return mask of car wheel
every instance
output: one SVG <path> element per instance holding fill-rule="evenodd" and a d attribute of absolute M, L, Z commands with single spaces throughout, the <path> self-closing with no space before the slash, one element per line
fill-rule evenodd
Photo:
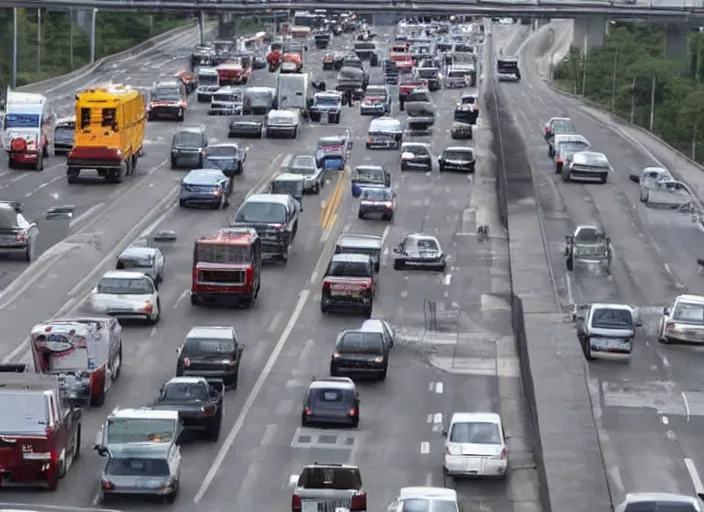
<path fill-rule="evenodd" d="M 176 159 L 172 157 L 170 160 L 170 163 L 171 169 L 176 169 L 177 167 L 177 159 Z"/>
<path fill-rule="evenodd" d="M 394 260 L 394 270 L 403 270 L 405 267 L 405 263 L 403 260 L 397 259 L 398 260 Z"/>
<path fill-rule="evenodd" d="M 157 298 L 156 307 L 156 316 L 154 317 L 150 317 L 149 322 L 150 324 L 155 325 L 160 321 L 160 317 L 161 311 L 160 302 Z"/>
<path fill-rule="evenodd" d="M 358 218 L 360 219 L 364 219 L 365 217 L 364 213 L 362 211 L 358 211 Z"/>
<path fill-rule="evenodd" d="M 385 369 L 378 373 L 378 380 L 381 381 L 385 381 L 387 373 L 387 369 L 385 367 Z"/>
<path fill-rule="evenodd" d="M 315 194 L 319 194 L 320 190 L 320 185 L 317 181 L 313 188 L 313 193 Z"/>
<path fill-rule="evenodd" d="M 181 200 L 179 202 L 179 207 L 184 208 L 186 207 L 186 205 L 185 201 Z"/>
<path fill-rule="evenodd" d="M 439 172 L 444 172 L 445 170 L 445 168 L 443 164 L 440 164 L 439 167 Z"/>
<path fill-rule="evenodd" d="M 328 313 L 328 307 L 321 303 L 320 307 L 321 313 L 325 314 Z"/>

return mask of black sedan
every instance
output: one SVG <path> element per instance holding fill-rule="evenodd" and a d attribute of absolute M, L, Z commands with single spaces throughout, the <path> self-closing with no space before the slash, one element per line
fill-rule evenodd
<path fill-rule="evenodd" d="M 201 326 L 191 328 L 182 346 L 177 350 L 178 356 L 176 376 L 199 376 L 222 379 L 227 387 L 237 389 L 239 373 L 243 351 L 245 347 L 238 341 L 234 328 L 222 326 Z"/>
<path fill-rule="evenodd" d="M 330 375 L 335 376 L 342 375 L 364 377 L 370 377 L 382 381 L 386 379 L 390 347 L 386 345 L 382 334 L 378 332 L 369 332 L 361 330 L 346 330 L 340 333 L 337 339 L 330 363 Z"/>
<path fill-rule="evenodd" d="M 18 255 L 25 261 L 30 262 L 34 259 L 35 249 L 37 239 L 39 231 L 36 223 L 27 220 L 22 214 L 22 207 L 21 203 L 0 201 L 0 254 L 7 254 Z"/>
<path fill-rule="evenodd" d="M 263 125 L 262 118 L 251 116 L 238 116 L 229 124 L 228 138 L 262 138 L 263 130 Z"/>
<path fill-rule="evenodd" d="M 452 146 L 446 148 L 438 158 L 439 168 L 439 172 L 450 171 L 454 171 L 470 173 L 474 173 L 476 164 L 474 151 L 472 148 L 461 146 Z"/>
<path fill-rule="evenodd" d="M 150 407 L 154 409 L 165 409 L 178 411 L 185 429 L 202 433 L 209 441 L 216 442 L 219 438 L 221 430 L 223 415 L 223 404 L 224 384 L 221 379 L 210 379 L 195 377 L 175 377 L 166 382 L 162 387 L 159 395 Z"/>
<path fill-rule="evenodd" d="M 446 267 L 446 259 L 438 240 L 433 236 L 427 235 L 420 233 L 407 235 L 393 250 L 394 266 L 394 270 L 403 270 L 409 267 L 444 271 Z"/>
<path fill-rule="evenodd" d="M 204 168 L 216 168 L 221 170 L 227 177 L 231 178 L 235 175 L 242 174 L 248 151 L 249 148 L 240 148 L 236 143 L 222 143 L 207 147 L 206 162 L 204 162 Z"/>

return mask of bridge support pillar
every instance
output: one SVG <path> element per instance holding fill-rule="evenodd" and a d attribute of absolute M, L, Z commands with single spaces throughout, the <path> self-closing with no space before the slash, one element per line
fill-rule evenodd
<path fill-rule="evenodd" d="M 218 39 L 223 40 L 234 40 L 236 35 L 235 25 L 234 18 L 232 13 L 223 13 L 218 15 Z"/>
<path fill-rule="evenodd" d="M 592 15 L 579 17 L 574 19 L 573 42 L 573 46 L 579 48 L 582 53 L 590 51 L 588 49 L 599 47 L 603 45 L 604 40 L 606 33 L 606 25 L 607 21 L 604 16 Z"/>
<path fill-rule="evenodd" d="M 205 42 L 205 13 L 202 11 L 200 11 L 198 20 L 199 22 L 199 41 L 202 46 Z"/>
<path fill-rule="evenodd" d="M 681 74 L 686 75 L 691 74 L 691 60 L 689 54 L 689 27 L 684 24 L 668 24 L 666 27 L 666 56 L 671 59 L 681 62 Z"/>

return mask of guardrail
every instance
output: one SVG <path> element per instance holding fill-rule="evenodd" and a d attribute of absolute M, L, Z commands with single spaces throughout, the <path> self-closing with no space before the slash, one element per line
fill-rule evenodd
<path fill-rule="evenodd" d="M 18 91 L 51 94 L 51 92 L 58 88 L 75 82 L 95 72 L 103 66 L 113 63 L 124 58 L 142 53 L 176 36 L 180 36 L 196 27 L 198 23 L 194 22 L 184 26 L 175 28 L 160 34 L 124 51 L 101 58 L 92 63 L 66 74 L 51 78 L 42 81 L 24 85 L 17 88 Z"/>
<path fill-rule="evenodd" d="M 460 14 L 491 17 L 500 16 L 551 18 L 568 18 L 594 15 L 605 16 L 611 19 L 646 19 L 652 21 L 694 22 L 704 19 L 704 8 L 692 6 L 672 7 L 652 5 L 616 5 L 604 2 L 557 2 L 529 4 L 496 2 L 467 3 L 456 0 L 437 2 L 429 0 L 392 0 L 385 3 L 362 0 L 354 3 L 354 10 L 359 13 L 407 13 L 410 7 L 415 14 L 438 15 Z M 247 13 L 266 12 L 272 10 L 303 10 L 326 9 L 333 11 L 349 11 L 352 6 L 348 3 L 319 2 L 315 3 L 272 2 L 251 4 L 244 1 L 204 1 L 188 2 L 179 0 L 0 0 L 0 7 L 51 8 L 62 6 L 66 8 L 87 9 L 96 8 L 105 11 L 205 12 L 210 13 L 232 12 Z"/>

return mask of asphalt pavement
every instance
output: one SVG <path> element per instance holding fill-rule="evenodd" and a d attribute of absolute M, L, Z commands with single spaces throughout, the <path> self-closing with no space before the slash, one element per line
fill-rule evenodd
<path fill-rule="evenodd" d="M 600 302 L 627 303 L 637 307 L 644 325 L 628 364 L 596 360 L 588 364 L 588 384 L 611 493 L 615 502 L 619 502 L 627 491 L 659 491 L 692 494 L 703 491 L 698 469 L 704 467 L 697 433 L 702 426 L 701 348 L 661 346 L 655 334 L 662 306 L 684 291 L 702 293 L 703 283 L 697 269 L 696 258 L 701 257 L 704 241 L 701 227 L 689 217 L 672 211 L 650 208 L 639 202 L 638 186 L 628 180 L 629 173 L 639 173 L 644 167 L 661 165 L 661 159 L 672 158 L 659 146 L 657 159 L 641 140 L 646 137 L 633 129 L 627 130 L 604 115 L 578 101 L 555 93 L 544 84 L 535 64 L 557 49 L 550 49 L 545 39 L 558 40 L 555 34 L 567 29 L 565 23 L 546 28 L 525 43 L 521 51 L 523 80 L 516 84 L 502 84 L 523 137 L 543 208 L 552 264 L 565 312 L 570 304 Z M 594 150 L 605 153 L 613 168 L 607 185 L 565 183 L 556 175 L 542 135 L 544 123 L 552 116 L 570 116 L 579 132 L 589 139 Z M 582 272 L 566 273 L 562 253 L 564 237 L 580 224 L 595 224 L 603 227 L 611 237 L 615 254 L 611 275 Z M 701 181 L 701 168 L 688 164 L 671 168 L 683 179 Z M 503 30 L 515 33 L 525 28 L 494 28 L 495 34 Z"/>
<path fill-rule="evenodd" d="M 267 139 L 243 142 L 250 146 L 248 162 L 229 211 L 198 211 L 175 208 L 173 191 L 182 172 L 159 167 L 135 187 L 122 201 L 102 205 L 113 209 L 107 217 L 95 220 L 87 232 L 59 244 L 57 266 L 42 270 L 36 287 L 25 290 L 13 309 L 0 312 L 13 319 L 13 340 L 20 341 L 32 324 L 61 310 L 65 316 L 84 308 L 84 297 L 101 272 L 114 264 L 116 249 L 140 235 L 162 229 L 174 229 L 180 239 L 166 246 L 166 278 L 160 290 L 163 315 L 157 327 L 130 325 L 123 329 L 124 357 L 122 375 L 100 410 L 87 410 L 84 414 L 82 456 L 54 494 L 4 491 L 3 502 L 52 506 L 56 510 L 96 507 L 102 459 L 90 450 L 95 433 L 111 408 L 144 406 L 175 371 L 176 351 L 190 327 L 197 325 L 234 325 L 245 348 L 240 386 L 226 397 L 223 435 L 218 445 L 196 443 L 184 446 L 181 493 L 173 507 L 177 510 L 230 510 L 232 506 L 274 509 L 290 506 L 289 476 L 311 461 L 350 462 L 360 466 L 371 510 L 387 506 L 401 487 L 409 485 L 443 485 L 441 428 L 455 411 L 499 411 L 504 417 L 512 469 L 506 481 L 467 481 L 456 485 L 466 510 L 538 511 L 536 472 L 525 427 L 524 406 L 510 321 L 507 241 L 496 216 L 490 132 L 481 115 L 474 142 L 478 160 L 477 175 L 400 172 L 398 151 L 368 151 L 364 144 L 370 119 L 359 116 L 358 107 L 344 108 L 341 125 L 307 125 L 295 141 Z M 308 196 L 288 265 L 265 266 L 260 296 L 251 310 L 192 307 L 189 298 L 193 240 L 226 224 L 238 202 L 251 190 L 265 189 L 269 178 L 296 153 L 313 153 L 318 137 L 349 130 L 355 143 L 350 167 L 364 163 L 383 164 L 390 170 L 399 205 L 393 223 L 359 220 L 345 173 L 333 174 L 320 196 Z M 318 301 L 321 277 L 337 238 L 341 232 L 382 235 L 385 243 L 374 316 L 389 320 L 399 335 L 385 383 L 360 383 L 361 425 L 353 431 L 300 429 L 300 407 L 307 384 L 315 375 L 326 375 L 335 337 L 341 329 L 358 327 L 363 318 L 350 315 L 321 315 Z M 451 263 L 445 274 L 393 270 L 388 252 L 405 233 L 420 231 L 437 235 Z M 440 117 L 430 136 L 416 138 L 430 143 L 436 156 L 450 141 L 451 114 L 460 91 L 435 92 Z M 201 106 L 191 105 L 187 123 L 205 123 L 211 140 L 224 136 L 227 119 L 207 119 Z M 345 191 L 333 224 L 326 230 L 321 229 L 321 214 L 338 183 Z M 335 74 L 320 71 L 322 52 L 312 49 L 306 53 L 306 71 L 332 85 Z M 167 157 L 171 123 L 158 123 L 164 131 L 151 136 L 157 162 Z M 441 332 L 425 330 L 423 310 L 426 301 L 435 301 Z M 255 72 L 254 84 L 274 86 L 276 76 L 264 70 Z M 127 501 L 110 507 L 128 510 L 146 510 L 154 504 Z M 490 226 L 490 238 L 480 243 L 475 236 L 477 223 Z M 26 350 L 14 349 L 12 359 L 26 359 Z M 335 49 L 347 46 L 344 38 L 334 42 Z M 373 70 L 372 81 L 380 79 L 380 69 Z M 183 63 L 173 59 L 174 72 Z"/>

